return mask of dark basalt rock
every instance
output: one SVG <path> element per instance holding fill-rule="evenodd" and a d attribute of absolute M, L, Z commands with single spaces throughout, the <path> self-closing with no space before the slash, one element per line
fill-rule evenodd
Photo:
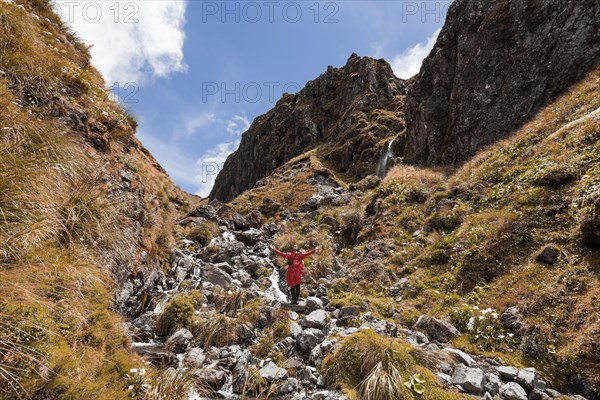
<path fill-rule="evenodd" d="M 373 173 L 378 156 L 386 138 L 398 135 L 404 127 L 403 114 L 405 83 L 394 75 L 390 66 L 385 60 L 378 60 L 353 54 L 342 68 L 329 67 L 327 71 L 309 83 L 297 94 L 285 94 L 272 110 L 254 120 L 251 126 L 243 135 L 238 150 L 229 156 L 218 176 L 209 198 L 228 202 L 245 190 L 265 184 L 265 178 L 278 167 L 309 149 L 321 143 L 328 143 L 326 158 L 342 172 L 361 178 Z"/>
<path fill-rule="evenodd" d="M 412 162 L 428 165 L 454 165 L 469 159 L 481 149 L 507 136 L 534 116 L 537 111 L 555 98 L 571 85 L 584 77 L 589 70 L 600 61 L 600 9 L 596 0 L 566 1 L 560 0 L 528 1 L 508 0 L 483 1 L 477 0 L 456 0 L 449 9 L 446 22 L 431 53 L 425 60 L 419 74 L 406 97 L 406 121 Z"/>

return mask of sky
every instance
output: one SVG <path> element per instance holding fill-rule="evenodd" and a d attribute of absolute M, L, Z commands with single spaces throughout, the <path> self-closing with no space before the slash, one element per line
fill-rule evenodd
<path fill-rule="evenodd" d="M 241 135 L 255 118 L 270 110 L 285 92 L 294 93 L 331 66 L 342 67 L 352 53 L 388 60 L 398 78 L 409 78 L 418 72 L 422 62 L 435 43 L 451 0 L 406 1 L 400 0 L 289 1 L 129 0 L 53 0 L 55 10 L 81 40 L 91 46 L 92 62 L 100 70 L 113 94 L 139 121 L 137 136 L 183 190 L 203 196 L 208 195 L 218 171 L 229 154 L 237 149 Z"/>

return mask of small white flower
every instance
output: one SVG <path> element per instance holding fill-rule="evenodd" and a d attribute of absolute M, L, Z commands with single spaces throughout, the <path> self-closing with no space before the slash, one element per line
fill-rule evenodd
<path fill-rule="evenodd" d="M 514 335 L 513 333 L 508 333 L 508 336 L 512 338 Z"/>

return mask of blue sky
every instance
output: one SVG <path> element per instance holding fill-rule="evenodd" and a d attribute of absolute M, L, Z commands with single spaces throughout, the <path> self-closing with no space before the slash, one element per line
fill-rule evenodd
<path fill-rule="evenodd" d="M 55 1 L 57 11 L 85 42 L 92 44 L 93 60 L 118 98 L 139 120 L 138 137 L 183 189 L 201 195 L 208 194 L 217 171 L 227 155 L 236 149 L 241 134 L 255 118 L 271 109 L 284 91 L 294 92 L 325 71 L 328 65 L 343 66 L 351 53 L 389 60 L 398 76 L 406 79 L 416 73 L 424 56 L 428 53 L 443 22 L 450 1 L 169 1 L 155 0 L 133 1 L 82 1 L 74 3 Z"/>

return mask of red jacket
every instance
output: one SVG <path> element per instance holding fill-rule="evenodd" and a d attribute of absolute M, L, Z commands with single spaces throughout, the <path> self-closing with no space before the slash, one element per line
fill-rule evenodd
<path fill-rule="evenodd" d="M 303 259 L 308 256 L 314 253 L 316 249 L 304 253 L 300 251 L 296 252 L 282 252 L 273 248 L 274 252 L 288 260 L 293 260 L 293 264 L 287 268 L 286 278 L 288 286 L 294 286 L 300 284 L 304 274 Z"/>

